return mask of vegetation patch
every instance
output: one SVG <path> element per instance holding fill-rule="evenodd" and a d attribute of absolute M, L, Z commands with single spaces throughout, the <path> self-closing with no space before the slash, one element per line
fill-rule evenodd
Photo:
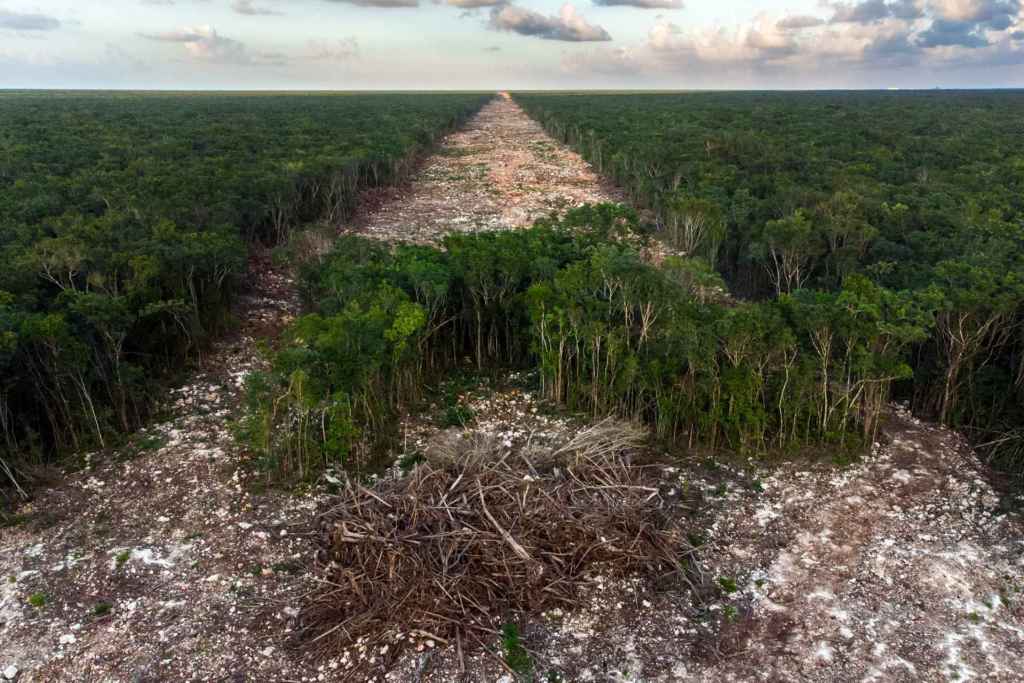
<path fill-rule="evenodd" d="M 252 243 L 283 243 L 294 227 L 319 220 L 334 225 L 351 213 L 361 190 L 402 179 L 412 168 L 416 153 L 480 108 L 492 96 L 481 94 L 407 94 L 290 96 L 139 94 L 128 96 L 23 93 L 0 96 L 0 139 L 5 140 L 0 171 L 0 369 L 0 495 L 11 489 L 24 498 L 22 486 L 40 466 L 68 454 L 108 448 L 145 423 L 153 412 L 160 383 L 182 367 L 214 335 L 230 327 L 229 308 L 247 267 L 246 253 Z"/>
<path fill-rule="evenodd" d="M 879 315 L 889 333 L 870 342 L 872 354 L 893 343 L 910 349 L 894 353 L 908 365 L 892 365 L 886 375 L 917 414 L 965 431 L 991 462 L 1013 474 L 1024 476 L 1024 263 L 1024 156 L 1020 154 L 1018 114 L 1024 100 L 1021 93 L 933 93 L 856 93 L 516 94 L 515 99 L 555 137 L 573 146 L 599 170 L 628 190 L 632 200 L 657 216 L 658 236 L 674 249 L 702 259 L 722 276 L 734 295 L 749 300 L 797 298 L 821 313 L 811 340 L 823 356 L 860 355 L 835 334 L 833 325 Z M 857 284 L 857 301 L 842 302 L 857 277 L 872 282 L 870 289 Z M 880 377 L 861 386 L 864 393 L 887 392 Z"/>
<path fill-rule="evenodd" d="M 670 258 L 658 266 L 645 262 L 638 253 L 646 234 L 633 211 L 610 204 L 571 210 L 562 220 L 544 220 L 522 231 L 448 235 L 442 249 L 405 245 L 392 249 L 359 237 L 342 237 L 331 256 L 305 274 L 303 289 L 312 312 L 296 321 L 285 334 L 283 347 L 272 357 L 272 371 L 251 377 L 241 435 L 269 468 L 286 477 L 311 478 L 331 465 L 364 468 L 382 439 L 396 438 L 390 430 L 402 409 L 421 398 L 425 387 L 469 358 L 478 369 L 501 367 L 536 370 L 543 399 L 598 418 L 611 414 L 648 423 L 663 440 L 689 447 L 723 448 L 745 454 L 795 450 L 810 443 L 855 451 L 874 438 L 894 382 L 911 376 L 906 358 L 913 343 L 925 337 L 932 310 L 924 299 L 882 288 L 863 276 L 850 275 L 837 293 L 803 290 L 768 301 L 726 305 L 708 300 L 693 285 L 686 259 Z M 457 403 L 450 403 L 443 418 L 450 424 L 463 424 L 467 416 Z"/>

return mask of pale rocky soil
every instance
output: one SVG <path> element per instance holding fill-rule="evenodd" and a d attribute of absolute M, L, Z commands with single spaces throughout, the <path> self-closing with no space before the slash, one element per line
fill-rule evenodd
<path fill-rule="evenodd" d="M 759 463 L 668 462 L 665 471 L 685 493 L 706 501 L 694 526 L 703 537 L 705 586 L 699 599 L 679 586 L 653 586 L 645 581 L 611 582 L 598 576 L 576 610 L 522 624 L 526 645 L 533 655 L 540 680 L 555 670 L 567 681 L 865 681 L 1024 680 L 1024 525 L 1017 514 L 1005 511 L 976 457 L 958 436 L 895 411 L 872 453 L 849 467 L 799 462 L 772 467 Z M 305 662 L 286 646 L 291 622 L 314 580 L 306 571 L 313 549 L 306 530 L 329 499 L 325 490 L 296 494 L 262 491 L 230 435 L 244 375 L 261 364 L 255 340 L 273 334 L 299 310 L 289 275 L 261 260 L 253 265 L 255 291 L 237 307 L 242 329 L 217 344 L 188 383 L 167 395 L 165 414 L 118 453 L 91 455 L 87 469 L 71 473 L 20 510 L 28 521 L 0 531 L 0 681 L 6 673 L 21 681 L 325 681 L 366 679 L 344 675 L 343 654 L 323 662 Z M 408 186 L 367 198 L 372 209 L 348 227 L 391 241 L 431 242 L 445 231 L 519 227 L 554 210 L 584 202 L 621 199 L 579 157 L 551 140 L 507 98 L 490 103 L 464 130 L 447 137 Z M 512 452 L 531 439 L 559 442 L 586 423 L 577 416 L 557 415 L 535 399 L 527 376 L 499 389 L 484 386 L 462 397 L 476 416 L 466 428 L 495 436 Z M 386 676 L 392 681 L 513 681 L 495 651 L 458 656 L 449 648 L 424 643 Z M 464 428 L 442 426 L 437 406 L 403 421 L 407 451 L 419 450 Z M 27 603 L 36 592 L 47 596 L 43 608 Z"/>
<path fill-rule="evenodd" d="M 957 434 L 920 422 L 895 405 L 873 451 L 851 465 L 798 461 L 777 466 L 751 461 L 739 463 L 690 460 L 665 465 L 686 496 L 704 500 L 704 509 L 694 523 L 703 544 L 701 597 L 680 586 L 654 586 L 642 580 L 611 582 L 598 576 L 575 612 L 549 614 L 523 629 L 541 681 L 552 670 L 568 681 L 1020 681 L 1024 673 L 1024 522 L 1004 506 L 1023 502 L 1002 500 L 986 479 L 977 457 Z M 500 680 L 507 675 L 494 653 L 465 658 L 468 676 L 462 679 L 457 655 L 449 649 L 406 656 L 386 680 Z M 519 436 L 534 430 L 538 403 L 528 391 L 514 395 L 515 412 L 525 417 Z M 487 420 L 476 428 L 501 435 L 503 428 Z M 569 435 L 576 426 L 570 421 L 560 423 Z"/>
<path fill-rule="evenodd" d="M 488 103 L 463 129 L 446 136 L 435 154 L 429 157 L 409 184 L 385 192 L 377 209 L 356 222 L 355 229 L 369 236 L 392 242 L 433 243 L 449 231 L 472 232 L 530 226 L 534 220 L 586 203 L 623 202 L 622 193 L 602 180 L 581 157 L 554 140 L 505 94 Z"/>

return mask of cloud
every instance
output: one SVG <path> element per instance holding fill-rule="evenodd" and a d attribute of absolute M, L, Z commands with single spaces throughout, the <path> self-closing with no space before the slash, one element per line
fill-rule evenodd
<path fill-rule="evenodd" d="M 319 40 L 311 40 L 306 43 L 309 51 L 305 58 L 314 61 L 347 61 L 359 57 L 360 47 L 356 38 L 350 37 L 333 41 Z"/>
<path fill-rule="evenodd" d="M 981 23 L 1000 30 L 1007 28 L 1012 22 L 1012 18 L 1019 14 L 1021 10 L 1021 0 L 932 0 L 932 6 L 935 13 L 939 18 L 948 21 Z"/>
<path fill-rule="evenodd" d="M 250 16 L 281 16 L 283 13 L 267 8 L 253 5 L 253 0 L 234 0 L 231 5 L 231 8 L 235 13 Z"/>
<path fill-rule="evenodd" d="M 898 0 L 889 4 L 890 11 L 893 17 L 904 20 L 912 21 L 921 18 L 925 16 L 925 0 Z"/>
<path fill-rule="evenodd" d="M 593 0 L 593 4 L 599 6 L 628 6 L 646 9 L 683 9 L 684 5 L 683 0 Z"/>
<path fill-rule="evenodd" d="M 392 9 L 397 8 L 419 7 L 419 0 L 329 0 L 335 2 L 350 4 L 362 7 L 371 7 Z"/>
<path fill-rule="evenodd" d="M 506 0 L 444 0 L 447 5 L 464 9 L 475 9 L 500 6 L 506 4 Z"/>
<path fill-rule="evenodd" d="M 285 56 L 279 53 L 257 52 L 252 54 L 242 42 L 220 35 L 214 27 L 208 25 L 181 29 L 176 31 L 151 34 L 145 33 L 139 34 L 144 38 L 154 41 L 180 44 L 185 47 L 188 57 L 196 61 L 215 63 L 250 65 L 256 64 L 265 65 L 283 65 L 286 61 Z"/>
<path fill-rule="evenodd" d="M 21 31 L 49 31 L 58 29 L 61 25 L 61 21 L 53 17 L 47 15 L 36 13 L 20 13 L 7 10 L 0 8 L 0 29 L 11 29 Z"/>
<path fill-rule="evenodd" d="M 649 33 L 645 49 L 656 55 L 663 65 L 677 66 L 681 63 L 688 65 L 695 63 L 726 65 L 767 63 L 786 58 L 796 53 L 799 45 L 792 35 L 778 27 L 778 22 L 765 15 L 759 15 L 754 21 L 731 30 L 720 28 L 708 30 L 685 31 L 677 25 L 662 18 L 657 21 Z"/>
<path fill-rule="evenodd" d="M 776 25 L 781 30 L 798 30 L 820 26 L 826 23 L 823 19 L 817 17 L 806 15 L 792 15 L 779 20 Z"/>
<path fill-rule="evenodd" d="M 922 47 L 959 46 L 974 48 L 979 48 L 989 45 L 988 40 L 978 32 L 976 24 L 968 21 L 951 21 L 936 19 L 928 29 L 920 34 L 917 43 Z"/>
<path fill-rule="evenodd" d="M 895 33 L 878 35 L 864 46 L 861 56 L 862 62 L 877 67 L 891 66 L 895 67 L 912 65 L 918 60 L 921 52 L 920 47 L 912 41 L 909 32 L 899 32 Z"/>
<path fill-rule="evenodd" d="M 891 17 L 906 20 L 913 20 L 923 17 L 925 13 L 924 0 L 863 0 L 853 4 L 839 2 L 830 4 L 834 12 L 831 23 L 850 23 L 867 24 L 876 23 Z"/>
<path fill-rule="evenodd" d="M 833 5 L 834 13 L 830 23 L 873 23 L 889 17 L 891 13 L 889 5 L 883 0 L 865 0 L 855 4 L 837 3 Z"/>
<path fill-rule="evenodd" d="M 917 0 L 830 4 L 838 19 L 827 22 L 812 16 L 792 15 L 780 18 L 764 13 L 739 25 L 682 26 L 659 16 L 643 44 L 610 48 L 599 47 L 564 55 L 561 67 L 575 78 L 641 79 L 647 82 L 701 84 L 712 87 L 739 82 L 751 85 L 762 83 L 878 83 L 873 79 L 907 76 L 912 68 L 930 68 L 946 73 L 989 65 L 1006 66 L 1024 63 L 1024 13 L 1020 13 L 1020 0 L 974 4 L 946 8 L 947 13 L 958 12 L 969 19 L 958 21 L 943 19 L 936 8 Z M 994 28 L 1004 24 L 1009 9 L 1019 12 L 1005 29 Z"/>
<path fill-rule="evenodd" d="M 608 41 L 612 38 L 604 28 L 590 24 L 580 15 L 572 4 L 566 2 L 562 7 L 558 16 L 547 16 L 534 11 L 511 5 L 497 6 L 491 12 L 490 27 L 495 30 L 508 31 L 549 40 L 576 42 Z"/>

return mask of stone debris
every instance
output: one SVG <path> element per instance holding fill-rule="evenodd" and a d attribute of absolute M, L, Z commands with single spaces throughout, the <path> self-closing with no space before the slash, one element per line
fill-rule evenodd
<path fill-rule="evenodd" d="M 237 333 L 218 341 L 186 384 L 167 392 L 158 421 L 136 434 L 118 452 L 86 454 L 86 468 L 68 474 L 57 488 L 41 492 L 21 512 L 26 523 L 0 532 L 0 662 L 14 662 L 2 672 L 8 680 L 31 681 L 230 680 L 242 671 L 246 679 L 281 680 L 282 662 L 262 654 L 277 645 L 294 616 L 283 611 L 304 588 L 305 545 L 300 535 L 283 533 L 290 527 L 302 528 L 312 517 L 319 498 L 257 493 L 256 476 L 245 466 L 228 424 L 235 418 L 245 376 L 263 364 L 255 340 L 282 328 L 300 309 L 292 277 L 257 255 L 251 265 L 256 288 L 240 297 L 235 315 L 243 322 Z M 46 603 L 38 607 L 28 603 L 31 596 L 42 595 Z"/>
<path fill-rule="evenodd" d="M 488 104 L 462 129 L 447 136 L 407 185 L 392 189 L 379 208 L 349 228 L 388 242 L 436 243 L 444 234 L 451 232 L 472 232 L 527 227 L 539 218 L 587 203 L 622 202 L 625 197 L 620 191 L 603 181 L 580 156 L 554 140 L 509 97 L 500 96 Z"/>

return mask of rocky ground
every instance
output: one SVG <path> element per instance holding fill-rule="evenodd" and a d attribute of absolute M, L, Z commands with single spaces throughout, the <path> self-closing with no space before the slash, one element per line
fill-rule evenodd
<path fill-rule="evenodd" d="M 408 185 L 391 189 L 378 198 L 379 206 L 372 212 L 359 218 L 353 227 L 364 234 L 391 242 L 433 243 L 445 233 L 455 231 L 471 232 L 529 226 L 535 219 L 586 203 L 623 202 L 623 193 L 602 180 L 580 156 L 554 140 L 505 94 L 488 103 L 463 129 L 446 137 L 435 154 L 428 158 Z"/>
<path fill-rule="evenodd" d="M 641 580 L 611 581 L 597 575 L 576 611 L 552 613 L 522 626 L 539 680 L 600 681 L 1018 681 L 1024 677 L 1024 526 L 1019 515 L 1008 510 L 1024 501 L 1003 499 L 991 486 L 976 456 L 958 434 L 920 422 L 895 405 L 873 451 L 852 464 L 803 460 L 781 464 L 666 458 L 666 472 L 677 478 L 680 490 L 699 493 L 705 508 L 694 521 L 694 532 L 702 544 L 702 595 L 679 586 L 654 586 Z M 386 679 L 395 681 L 512 680 L 493 650 L 462 659 L 451 649 L 407 655 Z M 531 431 L 538 404 L 529 392 L 518 395 L 525 432 Z M 477 427 L 489 433 L 498 427 L 491 421 Z M 560 423 L 566 433 L 574 429 L 572 421 Z"/>
<path fill-rule="evenodd" d="M 693 527 L 703 546 L 704 591 L 698 600 L 685 588 L 596 577 L 577 608 L 521 624 L 539 680 L 647 681 L 798 680 L 816 681 L 1021 680 L 1024 657 L 1024 525 L 994 491 L 976 457 L 955 433 L 922 424 L 896 407 L 872 453 L 851 465 L 802 461 L 776 465 L 667 458 L 665 474 L 706 501 Z M 325 489 L 295 494 L 263 489 L 229 433 L 245 375 L 261 363 L 255 340 L 272 336 L 299 310 L 290 277 L 265 258 L 252 263 L 254 290 L 238 307 L 240 330 L 219 342 L 186 384 L 168 394 L 162 416 L 118 452 L 87 455 L 87 463 L 20 509 L 20 524 L 0 530 L 0 681 L 314 681 L 363 680 L 346 675 L 342 655 L 322 662 L 303 661 L 287 646 L 292 620 L 312 584 L 308 527 L 328 498 Z M 501 97 L 441 144 L 408 186 L 375 195 L 372 209 L 346 228 L 386 239 L 429 242 L 445 231 L 519 227 L 544 214 L 583 202 L 621 199 L 578 156 L 553 141 L 510 100 Z M 404 420 L 406 450 L 420 450 L 439 437 L 477 429 L 498 437 L 513 451 L 530 439 L 565 440 L 586 421 L 553 412 L 534 397 L 529 376 L 468 389 L 459 398 L 471 417 L 460 426 L 442 404 Z M 463 654 L 430 642 L 400 660 L 388 681 L 513 681 L 494 643 L 488 651 Z"/>

